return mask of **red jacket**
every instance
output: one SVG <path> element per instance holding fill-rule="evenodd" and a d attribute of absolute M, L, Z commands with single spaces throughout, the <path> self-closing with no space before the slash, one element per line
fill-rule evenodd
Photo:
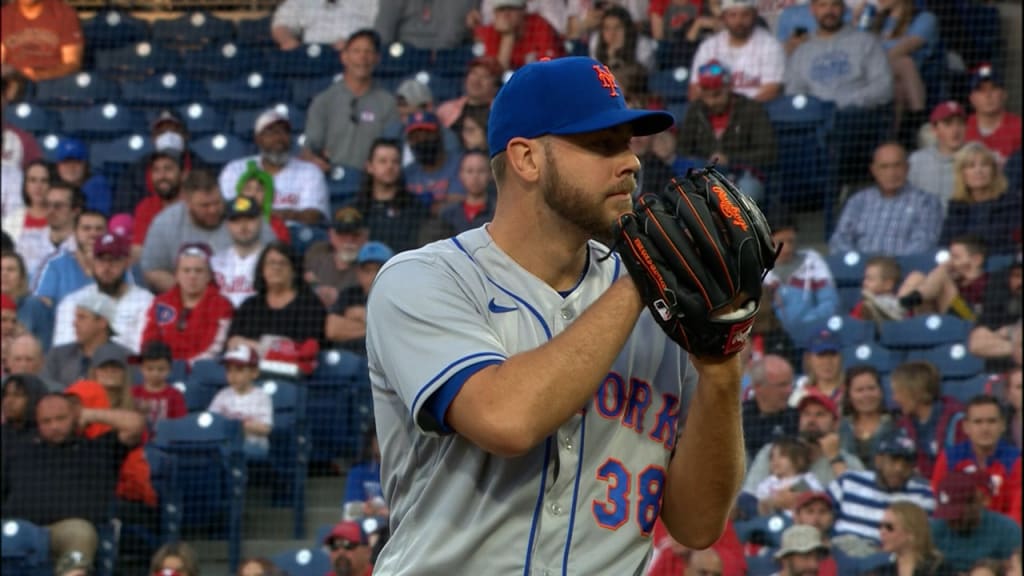
<path fill-rule="evenodd" d="M 684 574 L 686 570 L 686 560 L 674 553 L 671 548 L 672 542 L 660 518 L 656 523 L 652 534 L 654 550 L 645 576 L 672 576 Z M 743 546 L 738 537 L 732 522 L 730 520 L 719 540 L 710 547 L 717 552 L 722 562 L 723 574 L 731 576 L 739 576 L 747 573 L 747 565 L 743 553 Z"/>
<path fill-rule="evenodd" d="M 528 63 L 541 60 L 543 58 L 556 58 L 564 55 L 564 44 L 557 32 L 544 18 L 536 14 L 526 14 L 521 33 L 517 37 L 510 56 L 510 64 L 512 69 L 517 69 Z M 485 55 L 497 58 L 501 40 L 501 34 L 491 25 L 477 27 L 475 31 L 476 38 L 485 46 Z"/>
<path fill-rule="evenodd" d="M 989 488 L 990 498 L 987 509 L 1009 516 L 1021 524 L 1021 496 L 1022 484 L 1021 451 L 1004 439 L 1000 439 L 995 451 L 982 468 L 988 473 L 990 480 Z M 942 452 L 936 463 L 932 483 L 933 490 L 937 493 L 939 484 L 949 472 L 980 467 L 975 457 L 970 441 L 964 441 Z"/>
<path fill-rule="evenodd" d="M 925 478 L 933 478 L 935 462 L 941 452 L 947 448 L 967 440 L 962 428 L 963 406 L 954 398 L 942 396 L 936 404 L 935 409 L 939 410 L 938 419 L 933 438 L 919 438 L 911 416 L 904 415 L 899 418 L 897 425 L 904 429 L 918 447 L 917 470 L 920 475 Z"/>
<path fill-rule="evenodd" d="M 176 285 L 168 291 L 155 298 L 148 312 L 142 339 L 143 344 L 155 340 L 163 341 L 170 347 L 174 359 L 192 361 L 217 356 L 223 347 L 233 314 L 233 307 L 230 301 L 221 295 L 218 286 L 214 283 L 210 283 L 198 304 L 183 318 L 180 287 Z"/>

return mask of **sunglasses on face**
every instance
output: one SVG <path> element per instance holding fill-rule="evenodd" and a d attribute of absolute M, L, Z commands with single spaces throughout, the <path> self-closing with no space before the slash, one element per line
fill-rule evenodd
<path fill-rule="evenodd" d="M 341 539 L 336 539 L 328 542 L 328 548 L 332 551 L 344 550 L 349 551 L 353 550 L 359 547 L 361 545 L 359 543 Z"/>
<path fill-rule="evenodd" d="M 726 72 L 723 67 L 717 64 L 712 64 L 710 65 L 706 65 L 699 68 L 698 73 L 700 75 L 706 75 L 717 76 L 722 75 Z"/>

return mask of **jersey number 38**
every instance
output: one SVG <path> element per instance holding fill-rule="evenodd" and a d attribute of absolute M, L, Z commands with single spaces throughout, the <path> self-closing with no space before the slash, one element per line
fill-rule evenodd
<path fill-rule="evenodd" d="M 634 476 L 621 461 L 610 457 L 597 470 L 597 478 L 607 484 L 607 490 L 604 501 L 595 499 L 592 505 L 592 512 L 598 525 L 608 530 L 618 530 L 630 520 L 632 499 L 635 498 L 636 509 L 635 519 L 642 535 L 646 537 L 651 534 L 660 511 L 665 479 L 665 470 L 661 466 L 649 465 L 635 476 L 636 483 L 635 496 L 632 492 Z"/>

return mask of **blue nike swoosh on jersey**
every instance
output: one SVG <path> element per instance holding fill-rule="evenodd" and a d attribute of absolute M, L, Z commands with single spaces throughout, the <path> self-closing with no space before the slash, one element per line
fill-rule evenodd
<path fill-rule="evenodd" d="M 492 312 L 497 314 L 504 313 L 512 312 L 518 310 L 518 306 L 513 306 L 509 307 L 500 305 L 496 303 L 492 297 L 488 304 L 488 309 Z"/>

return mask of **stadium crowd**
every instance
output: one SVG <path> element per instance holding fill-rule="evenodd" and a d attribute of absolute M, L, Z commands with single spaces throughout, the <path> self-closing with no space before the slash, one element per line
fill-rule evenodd
<path fill-rule="evenodd" d="M 1020 86 L 1006 82 L 998 50 L 979 40 L 988 5 L 970 0 L 947 3 L 908 0 L 773 2 L 746 0 L 451 0 L 442 9 L 430 0 L 283 1 L 263 31 L 267 52 L 297 52 L 318 45 L 336 55 L 344 72 L 300 109 L 260 101 L 244 131 L 250 153 L 213 163 L 200 151 L 181 108 L 154 106 L 147 110 L 147 155 L 115 170 L 89 161 L 93 142 L 72 132 L 43 147 L 32 132 L 18 127 L 17 106 L 31 103 L 35 87 L 86 71 L 95 60 L 78 13 L 63 0 L 12 0 L 2 7 L 3 125 L 2 228 L 3 515 L 48 527 L 54 572 L 61 575 L 93 574 L 102 526 L 113 517 L 159 531 L 158 500 L 142 445 L 152 442 L 160 421 L 203 410 L 242 422 L 246 460 L 267 461 L 275 419 L 271 399 L 260 386 L 261 359 L 296 364 L 331 349 L 365 356 L 366 302 L 376 272 L 393 255 L 488 223 L 496 196 L 486 141 L 489 106 L 507 75 L 528 62 L 574 54 L 590 55 L 608 67 L 631 104 L 681 111 L 672 131 L 632 140 L 641 163 L 640 190 L 663 187 L 672 175 L 714 159 L 762 205 L 782 250 L 766 284 L 752 343 L 747 349 L 743 416 L 748 474 L 726 534 L 707 551 L 687 550 L 656 528 L 648 575 L 1021 575 L 1021 120 L 1006 107 Z M 337 525 L 311 546 L 324 549 L 334 574 L 368 574 L 388 531 L 372 424 L 351 467 Z M 806 172 L 835 170 L 827 189 L 795 190 L 778 168 L 794 150 L 778 129 L 776 109 L 800 99 L 821 101 L 832 110 L 826 166 L 803 165 Z M 396 45 L 434 55 L 468 49 L 457 93 L 439 100 L 421 77 L 387 78 L 380 71 Z M 170 373 L 212 361 L 224 364 L 224 386 L 207 404 L 190 409 Z M 197 576 L 202 562 L 186 542 L 172 541 L 140 551 L 153 561 L 139 573 Z M 796 216 L 839 194 L 846 196 L 825 244 L 801 235 Z M 926 345 L 884 339 L 891 326 L 915 322 L 937 333 L 946 324 L 967 326 L 962 337 Z M 283 574 L 269 559 L 242 560 L 237 574 Z M 936 349 L 952 362 L 977 361 L 972 374 L 946 374 Z M 360 178 L 349 194 L 334 189 L 340 173 Z M 954 52 L 964 65 L 958 77 L 943 64 Z"/>

